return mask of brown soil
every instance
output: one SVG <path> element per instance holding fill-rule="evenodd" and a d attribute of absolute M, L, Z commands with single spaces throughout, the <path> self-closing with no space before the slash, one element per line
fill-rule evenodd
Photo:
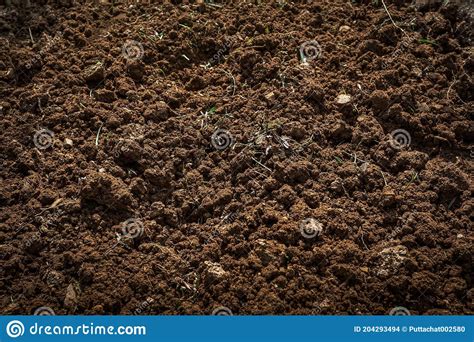
<path fill-rule="evenodd" d="M 98 5 L 91 4 L 0 8 L 0 135 L 0 305 L 2 314 L 29 314 L 46 305 L 57 314 L 209 314 L 217 307 L 226 307 L 236 314 L 386 314 L 394 307 L 403 306 L 413 314 L 474 314 L 473 259 L 473 92 L 472 7 L 449 4 L 414 5 L 385 0 L 393 23 L 380 2 L 324 1 L 222 4 Z M 409 146 L 398 145 L 390 134 L 397 129 L 407 130 L 411 138 Z M 299 48 L 308 41 L 316 55 L 307 57 Z"/>

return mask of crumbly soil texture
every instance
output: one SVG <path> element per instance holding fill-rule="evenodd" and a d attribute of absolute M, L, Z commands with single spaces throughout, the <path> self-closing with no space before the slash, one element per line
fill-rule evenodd
<path fill-rule="evenodd" d="M 260 1 L 142 4 L 95 2 L 0 6 L 0 313 L 6 314 L 54 313 L 59 314 L 189 314 L 193 315 L 224 314 L 330 315 L 351 314 L 473 314 L 473 163 L 473 7 L 460 1 Z"/>

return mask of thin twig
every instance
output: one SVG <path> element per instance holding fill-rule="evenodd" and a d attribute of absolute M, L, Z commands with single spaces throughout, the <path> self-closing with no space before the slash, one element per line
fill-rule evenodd
<path fill-rule="evenodd" d="M 204 3 L 208 6 L 219 8 L 221 8 L 224 6 L 211 3 Z"/>
<path fill-rule="evenodd" d="M 30 37 L 32 43 L 34 44 L 34 41 L 31 29 L 29 28 L 31 27 L 28 28 Z"/>
<path fill-rule="evenodd" d="M 446 97 L 448 101 L 449 99 L 450 101 L 449 94 L 450 92 L 452 87 L 456 82 L 457 81 L 455 78 L 454 80 L 450 85 L 447 91 Z"/>
<path fill-rule="evenodd" d="M 387 186 L 387 184 L 383 171 L 380 171 L 384 181 L 385 186 Z"/>
<path fill-rule="evenodd" d="M 221 69 L 219 70 L 223 71 L 226 75 L 230 76 L 233 82 L 233 91 L 232 96 L 236 95 L 235 94 L 236 86 L 236 82 L 234 77 L 231 73 L 226 71 L 227 70 Z"/>
<path fill-rule="evenodd" d="M 450 210 L 452 205 L 453 205 L 457 198 L 458 197 L 454 197 L 451 201 L 448 206 L 448 210 Z"/>
<path fill-rule="evenodd" d="M 344 186 L 344 182 L 342 180 L 342 179 L 340 180 L 341 186 L 346 196 L 350 199 L 351 199 L 350 195 L 349 194 Z"/>
<path fill-rule="evenodd" d="M 364 246 L 368 251 L 369 249 L 366 244 L 363 237 L 364 235 L 362 232 L 361 239 L 361 240 Z"/>
<path fill-rule="evenodd" d="M 272 170 L 260 162 L 254 158 L 252 156 L 252 160 L 256 162 L 258 164 L 263 167 L 267 170 L 271 172 L 272 172 Z"/>
<path fill-rule="evenodd" d="M 381 0 L 383 6 L 385 10 L 389 17 L 389 18 L 394 26 L 399 29 L 405 34 L 407 33 L 400 27 L 395 23 L 384 1 L 385 0 Z"/>
<path fill-rule="evenodd" d="M 96 137 L 95 144 L 97 146 L 98 146 L 100 133 L 103 125 L 103 123 L 102 123 L 98 130 Z"/>

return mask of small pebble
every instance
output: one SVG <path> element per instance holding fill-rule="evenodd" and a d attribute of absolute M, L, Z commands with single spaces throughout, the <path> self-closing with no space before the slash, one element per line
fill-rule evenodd
<path fill-rule="evenodd" d="M 342 34 L 343 33 L 347 32 L 352 28 L 348 27 L 350 26 L 344 25 L 340 27 L 339 30 Z"/>
<path fill-rule="evenodd" d="M 265 95 L 265 97 L 266 99 L 271 100 L 275 99 L 275 93 L 273 92 L 271 92 Z"/>
<path fill-rule="evenodd" d="M 346 104 L 350 102 L 351 100 L 351 96 L 349 95 L 343 94 L 339 94 L 336 99 L 336 103 L 341 104 Z"/>

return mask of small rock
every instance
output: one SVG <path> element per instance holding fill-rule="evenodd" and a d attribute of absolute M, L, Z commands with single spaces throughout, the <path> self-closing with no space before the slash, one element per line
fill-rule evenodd
<path fill-rule="evenodd" d="M 346 25 L 342 25 L 339 29 L 340 32 L 343 33 L 350 31 L 351 29 L 350 27 Z"/>
<path fill-rule="evenodd" d="M 386 277 L 396 274 L 396 273 L 399 268 L 403 263 L 407 257 L 408 252 L 408 248 L 399 244 L 398 246 L 389 247 L 382 250 L 378 255 L 378 259 L 376 265 L 373 270 L 377 276 Z"/>
<path fill-rule="evenodd" d="M 76 291 L 73 284 L 69 284 L 68 288 L 67 288 L 65 297 L 64 302 L 64 306 L 70 310 L 71 311 L 75 311 L 77 304 L 78 301 Z"/>
<path fill-rule="evenodd" d="M 266 93 L 265 98 L 268 100 L 274 100 L 275 98 L 275 93 L 273 92 L 271 92 L 267 94 Z"/>
<path fill-rule="evenodd" d="M 346 94 L 341 94 L 337 96 L 336 101 L 337 104 L 343 105 L 347 104 L 351 102 L 351 96 Z"/>
<path fill-rule="evenodd" d="M 206 267 L 205 274 L 205 278 L 207 282 L 211 282 L 222 279 L 223 278 L 227 275 L 227 273 L 222 267 L 220 264 L 211 262 L 212 261 L 205 261 L 204 263 Z"/>
<path fill-rule="evenodd" d="M 69 147 L 72 147 L 73 145 L 73 141 L 71 139 L 67 138 L 64 140 L 65 145 Z"/>
<path fill-rule="evenodd" d="M 102 81 L 105 77 L 105 70 L 102 64 L 103 63 L 97 63 L 87 68 L 84 72 L 84 79 L 88 82 L 98 82 Z"/>

